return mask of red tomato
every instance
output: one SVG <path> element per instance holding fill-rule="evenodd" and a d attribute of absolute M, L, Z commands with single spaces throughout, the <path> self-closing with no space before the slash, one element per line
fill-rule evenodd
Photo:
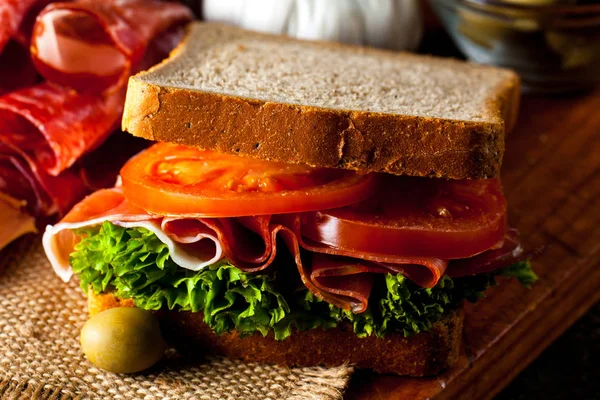
<path fill-rule="evenodd" d="M 121 171 L 124 195 L 135 205 L 149 212 L 162 215 L 192 214 L 199 217 L 227 217 L 301 212 L 340 207 L 361 201 L 372 195 L 375 185 L 375 177 L 345 170 L 318 168 L 252 159 L 209 151 L 202 151 L 167 143 L 159 143 L 140 153 L 125 164 Z"/>
<path fill-rule="evenodd" d="M 500 243 L 506 233 L 506 203 L 499 180 L 495 179 L 450 181 L 452 180 L 387 176 L 382 178 L 376 194 L 365 202 L 337 209 L 308 213 L 303 216 L 302 235 L 307 238 L 337 248 L 352 251 L 358 254 L 400 255 L 407 257 L 433 257 L 445 259 L 467 258 L 485 251 Z"/>

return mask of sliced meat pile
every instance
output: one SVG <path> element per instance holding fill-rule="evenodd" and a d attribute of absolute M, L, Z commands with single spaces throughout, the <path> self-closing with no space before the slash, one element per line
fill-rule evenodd
<path fill-rule="evenodd" d="M 121 161 L 140 150 L 139 142 L 131 146 L 116 146 L 104 143 L 119 126 L 124 104 L 127 78 L 133 73 L 147 68 L 165 58 L 183 36 L 185 22 L 192 20 L 192 13 L 183 5 L 152 0 L 126 0 L 54 2 L 46 0 L 13 0 L 0 3 L 0 112 L 0 192 L 16 201 L 25 202 L 25 210 L 43 224 L 63 215 L 81 198 L 99 185 L 114 185 L 118 169 L 108 168 L 98 171 L 92 162 L 100 160 L 92 155 L 98 150 L 106 156 L 108 148 L 115 152 L 109 155 Z"/>
<path fill-rule="evenodd" d="M 308 238 L 304 233 L 310 225 L 310 213 L 303 213 L 223 218 L 200 218 L 186 215 L 170 216 L 153 215 L 134 205 L 124 196 L 120 187 L 98 191 L 80 202 L 60 223 L 47 228 L 43 240 L 46 253 L 55 271 L 63 280 L 68 281 L 73 274 L 69 264 L 69 257 L 78 239 L 73 230 L 84 227 L 101 225 L 105 220 L 125 228 L 141 227 L 152 231 L 169 249 L 172 260 L 182 268 L 198 271 L 219 260 L 226 259 L 245 272 L 257 272 L 271 267 L 282 242 L 293 257 L 303 282 L 315 295 L 338 307 L 358 313 L 366 311 L 374 274 L 391 273 L 401 273 L 421 287 L 433 287 L 445 273 L 452 277 L 476 274 L 493 270 L 521 259 L 522 253 L 513 231 L 505 229 L 505 222 L 501 221 L 503 230 L 494 245 L 469 258 L 459 259 L 442 259 L 434 256 L 414 255 L 363 253 L 353 248 L 336 247 Z M 496 179 L 487 184 L 496 185 Z"/>

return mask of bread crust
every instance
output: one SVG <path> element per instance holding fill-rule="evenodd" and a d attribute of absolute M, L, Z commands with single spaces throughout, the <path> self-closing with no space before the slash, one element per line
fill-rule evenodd
<path fill-rule="evenodd" d="M 519 80 L 516 74 L 512 74 L 490 94 L 488 102 L 483 107 L 494 116 L 494 122 L 476 122 L 362 111 L 352 111 L 264 101 L 196 90 L 157 85 L 145 81 L 144 73 L 130 78 L 122 126 L 127 132 L 150 140 L 172 142 L 200 149 L 206 149 L 262 159 L 307 164 L 320 167 L 335 167 L 374 172 L 459 179 L 478 179 L 498 176 L 504 151 L 504 133 L 514 125 L 519 103 Z M 185 41 L 174 52 L 173 56 L 186 50 Z M 388 52 L 365 48 L 368 52 L 381 52 L 383 56 L 390 56 Z M 322 46 L 346 48 L 349 46 L 328 43 Z"/>
<path fill-rule="evenodd" d="M 206 354 L 221 355 L 246 361 L 290 366 L 339 365 L 346 363 L 354 364 L 358 368 L 372 369 L 377 372 L 414 376 L 427 376 L 434 375 L 451 366 L 457 359 L 462 336 L 463 316 L 462 307 L 447 314 L 428 331 L 407 338 L 400 334 L 388 334 L 382 339 L 376 337 L 358 338 L 348 324 L 327 330 L 317 329 L 294 333 L 285 341 L 276 341 L 271 333 L 266 337 L 256 334 L 242 338 L 235 332 L 219 335 L 215 334 L 203 321 L 203 313 L 198 313 L 171 311 L 161 311 L 157 312 L 166 339 L 183 353 L 198 356 Z M 89 311 L 91 315 L 112 307 L 124 306 L 133 307 L 133 302 L 129 299 L 118 299 L 111 293 L 96 295 L 90 290 L 88 295 Z"/>

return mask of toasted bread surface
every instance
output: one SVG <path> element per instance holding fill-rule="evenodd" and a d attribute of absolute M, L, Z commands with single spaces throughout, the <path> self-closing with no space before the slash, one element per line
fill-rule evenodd
<path fill-rule="evenodd" d="M 169 342 L 185 354 L 201 356 L 205 354 L 222 355 L 246 361 L 290 366 L 339 365 L 346 363 L 354 364 L 359 368 L 372 369 L 378 372 L 415 376 L 427 376 L 434 375 L 451 366 L 457 360 L 462 334 L 463 314 L 461 308 L 448 313 L 428 331 L 407 338 L 400 334 L 387 334 L 383 339 L 372 336 L 365 338 L 357 338 L 350 325 L 342 325 L 328 330 L 318 329 L 294 332 L 287 340 L 276 341 L 271 333 L 265 337 L 259 334 L 242 337 L 236 332 L 217 335 L 203 321 L 203 313 L 171 311 L 157 311 L 164 334 Z M 133 302 L 129 299 L 119 299 L 110 293 L 95 295 L 91 289 L 88 294 L 89 313 L 93 315 L 106 309 L 119 306 L 134 307 Z"/>
<path fill-rule="evenodd" d="M 494 177 L 498 174 L 504 150 L 504 133 L 514 125 L 519 101 L 519 78 L 511 71 L 454 60 L 331 43 L 301 41 L 289 38 L 246 31 L 235 27 L 209 23 L 192 23 L 182 43 L 165 62 L 130 79 L 122 127 L 132 134 L 152 140 L 178 143 L 192 147 L 285 162 L 398 174 L 462 179 Z"/>

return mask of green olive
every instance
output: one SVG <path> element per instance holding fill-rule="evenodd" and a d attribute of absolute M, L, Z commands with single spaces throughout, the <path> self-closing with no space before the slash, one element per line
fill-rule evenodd
<path fill-rule="evenodd" d="M 101 369 L 117 373 L 134 373 L 148 368 L 160 360 L 167 346 L 161 336 L 159 324 L 155 318 L 150 312 L 136 308 L 119 307 L 109 309 L 99 313 L 88 320 L 82 328 L 80 339 L 83 352 L 92 363 Z"/>

